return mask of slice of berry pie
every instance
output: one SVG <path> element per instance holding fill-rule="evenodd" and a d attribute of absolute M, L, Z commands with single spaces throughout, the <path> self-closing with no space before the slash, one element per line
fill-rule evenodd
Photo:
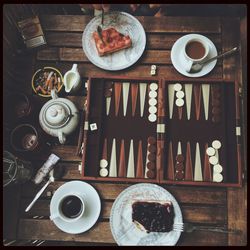
<path fill-rule="evenodd" d="M 114 28 L 107 28 L 109 29 L 102 30 L 101 34 L 102 36 L 102 40 L 100 37 L 97 31 L 93 32 L 93 36 L 95 43 L 99 56 L 103 56 L 120 50 L 130 47 L 132 45 L 132 41 L 129 35 L 124 35 L 119 32 Z"/>
<path fill-rule="evenodd" d="M 174 211 L 173 206 L 171 201 L 156 201 L 153 200 L 149 201 L 136 201 L 132 203 L 132 220 L 136 225 L 136 226 L 142 230 L 146 231 L 147 233 L 154 232 L 167 232 L 172 231 L 173 227 L 174 217 Z"/>

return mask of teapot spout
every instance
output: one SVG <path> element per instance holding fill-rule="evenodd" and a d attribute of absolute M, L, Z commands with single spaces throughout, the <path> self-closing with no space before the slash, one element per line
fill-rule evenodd
<path fill-rule="evenodd" d="M 76 72 L 78 72 L 77 66 L 79 66 L 77 64 L 73 64 L 71 71 Z"/>
<path fill-rule="evenodd" d="M 51 95 L 52 99 L 57 99 L 58 97 L 56 89 L 52 89 L 51 91 Z"/>

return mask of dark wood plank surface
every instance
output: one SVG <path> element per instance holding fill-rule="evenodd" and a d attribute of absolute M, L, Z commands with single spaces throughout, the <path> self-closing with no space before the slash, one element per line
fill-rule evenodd
<path fill-rule="evenodd" d="M 37 239 L 39 234 L 40 239 L 57 240 L 57 239 L 79 241 L 87 242 L 91 241 L 98 242 L 114 243 L 108 222 L 110 212 L 114 199 L 125 189 L 131 185 L 129 184 L 95 183 L 91 182 L 98 192 L 102 200 L 102 211 L 98 222 L 94 228 L 89 231 L 89 233 L 80 234 L 79 236 L 70 236 L 57 229 L 52 222 L 48 220 L 49 214 L 49 208 L 50 200 L 46 195 L 47 191 L 54 193 L 56 189 L 64 183 L 64 181 L 51 184 L 39 200 L 29 212 L 25 214 L 24 210 L 36 192 L 36 189 L 29 184 L 24 185 L 22 192 L 23 192 L 23 198 L 21 204 L 21 216 L 22 218 L 19 225 L 19 235 L 20 239 Z M 185 187 L 164 187 L 174 195 L 181 206 L 183 215 L 185 222 L 201 225 L 205 224 L 212 227 L 215 226 L 224 229 L 227 217 L 225 204 L 226 198 L 226 189 L 216 190 L 209 188 L 197 188 L 193 187 L 189 188 L 189 192 L 185 192 Z M 181 245 L 192 244 L 200 245 L 207 241 L 206 239 L 202 238 L 192 241 L 188 235 L 183 234 L 179 244 Z M 218 244 L 222 245 L 226 245 L 226 234 L 217 234 L 209 232 L 207 234 L 216 235 L 216 240 L 213 240 L 212 245 Z M 95 238 L 94 234 L 99 230 L 105 230 L 101 237 Z M 32 234 L 33 229 L 35 231 L 40 227 L 40 233 L 36 233 Z M 33 216 L 44 216 L 40 219 L 32 219 Z M 204 232 L 195 232 L 195 235 L 204 235 Z M 51 228 L 50 232 L 44 232 L 46 227 Z"/>
<path fill-rule="evenodd" d="M 202 18 L 198 17 L 162 17 L 158 18 L 150 16 L 145 17 L 143 16 L 137 16 L 138 20 L 140 21 L 144 28 L 146 32 L 158 33 L 162 33 L 166 32 L 171 33 L 195 33 L 193 32 L 201 33 L 199 32 L 208 33 L 221 33 L 220 18 L 218 17 L 212 17 L 214 18 L 206 17 Z M 43 28 L 47 31 L 60 31 L 83 32 L 84 28 L 93 17 L 87 16 L 69 15 L 65 16 L 55 15 L 45 15 L 41 16 L 41 20 Z"/>
<path fill-rule="evenodd" d="M 41 17 L 42 25 L 46 35 L 48 46 L 37 51 L 34 69 L 45 66 L 53 66 L 59 69 L 63 74 L 72 67 L 72 63 L 77 63 L 81 77 L 86 78 L 91 75 L 114 76 L 149 77 L 151 64 L 157 64 L 157 77 L 167 77 L 178 80 L 187 80 L 188 78 L 178 73 L 171 64 L 170 53 L 173 43 L 180 37 L 189 33 L 197 33 L 204 34 L 214 42 L 219 52 L 228 49 L 232 44 L 232 40 L 225 41 L 225 29 L 229 29 L 230 25 L 219 17 L 164 17 L 160 19 L 153 17 L 138 17 L 146 31 L 147 39 L 147 46 L 143 56 L 136 64 L 129 68 L 118 72 L 109 72 L 98 68 L 89 62 L 82 49 L 81 40 L 83 30 L 92 17 L 86 16 L 72 16 L 48 15 Z M 87 232 L 77 235 L 66 234 L 57 228 L 49 219 L 49 206 L 51 197 L 47 196 L 47 192 L 53 193 L 67 181 L 78 180 L 82 177 L 78 167 L 82 158 L 76 155 L 77 145 L 52 145 L 51 150 L 60 157 L 62 161 L 57 165 L 65 167 L 65 173 L 62 178 L 49 186 L 29 212 L 25 214 L 24 209 L 41 187 L 30 183 L 24 184 L 21 191 L 20 214 L 17 236 L 18 239 L 39 239 L 59 241 L 83 242 L 91 244 L 96 243 L 116 245 L 111 233 L 109 223 L 109 216 L 113 202 L 121 192 L 132 184 L 120 183 L 105 183 L 90 181 L 89 183 L 96 188 L 102 200 L 102 211 L 99 219 L 95 226 Z M 195 231 L 191 233 L 183 233 L 177 245 L 209 245 L 213 246 L 246 244 L 246 233 L 245 225 L 246 211 L 243 205 L 237 211 L 237 205 L 246 198 L 244 189 L 231 188 L 201 187 L 161 185 L 173 194 L 180 204 L 185 222 L 190 222 L 196 225 L 205 225 L 212 228 L 216 226 L 222 229 L 242 230 L 240 235 L 202 231 Z M 236 62 L 231 59 L 218 64 L 205 78 L 210 79 L 235 79 L 234 72 Z M 79 107 L 83 105 L 84 97 L 80 96 L 68 96 Z M 47 155 L 35 159 L 37 165 L 42 165 Z M 41 218 L 32 218 L 35 216 L 44 216 Z M 236 24 L 235 29 L 239 28 Z"/>

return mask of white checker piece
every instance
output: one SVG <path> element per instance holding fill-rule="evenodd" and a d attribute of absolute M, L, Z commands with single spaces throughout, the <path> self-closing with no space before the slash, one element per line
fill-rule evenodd
<path fill-rule="evenodd" d="M 155 83 L 151 83 L 150 86 L 150 90 L 152 90 L 156 91 L 158 89 L 158 85 Z"/>
<path fill-rule="evenodd" d="M 148 117 L 149 121 L 151 122 L 155 122 L 157 120 L 157 116 L 154 114 L 150 114 Z"/>
<path fill-rule="evenodd" d="M 157 112 L 157 108 L 154 106 L 150 106 L 149 109 L 149 113 L 151 114 L 155 114 Z"/>
<path fill-rule="evenodd" d="M 108 165 L 108 161 L 104 159 L 101 159 L 100 162 L 100 167 L 102 168 L 106 168 Z"/>
<path fill-rule="evenodd" d="M 215 149 L 217 149 L 221 148 L 221 142 L 218 140 L 214 140 L 212 143 L 212 147 Z"/>
<path fill-rule="evenodd" d="M 216 165 L 218 162 L 218 158 L 215 156 L 211 156 L 210 158 L 209 156 L 209 161 L 212 165 Z"/>
<path fill-rule="evenodd" d="M 179 98 L 177 98 L 175 102 L 175 104 L 179 107 L 183 106 L 184 104 L 184 100 Z"/>
<path fill-rule="evenodd" d="M 215 166 L 214 164 L 213 171 L 216 173 L 221 173 L 223 170 L 222 166 L 220 164 L 216 164 Z"/>
<path fill-rule="evenodd" d="M 223 176 L 219 173 L 217 173 L 213 175 L 213 180 L 216 182 L 222 182 L 223 178 Z"/>
<path fill-rule="evenodd" d="M 152 98 L 156 98 L 157 96 L 157 92 L 153 90 L 149 91 L 149 97 Z"/>
<path fill-rule="evenodd" d="M 154 98 L 150 98 L 148 102 L 150 106 L 155 106 L 157 104 L 157 100 Z"/>
<path fill-rule="evenodd" d="M 212 156 L 215 155 L 215 149 L 212 147 L 208 147 L 206 151 L 206 152 L 208 156 Z"/>
<path fill-rule="evenodd" d="M 179 98 L 184 98 L 185 95 L 183 91 L 179 90 L 181 91 L 177 91 L 176 93 L 176 97 Z"/>
<path fill-rule="evenodd" d="M 180 91 L 182 89 L 182 85 L 180 83 L 176 83 L 175 85 L 174 83 L 174 90 L 176 91 Z"/>
<path fill-rule="evenodd" d="M 106 177 L 108 174 L 108 170 L 105 168 L 101 168 L 99 172 L 100 176 L 102 177 Z"/>

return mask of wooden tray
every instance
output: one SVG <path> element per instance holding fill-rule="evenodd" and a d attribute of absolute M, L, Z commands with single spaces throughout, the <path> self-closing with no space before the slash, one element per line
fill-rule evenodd
<path fill-rule="evenodd" d="M 178 81 L 182 88 L 184 105 L 179 107 L 175 104 L 177 91 L 173 90 L 177 80 L 161 79 L 152 77 L 148 78 L 130 78 L 118 76 L 106 78 L 98 77 L 88 78 L 88 92 L 84 127 L 82 165 L 82 178 L 90 180 L 164 183 L 186 185 L 215 186 L 241 186 L 242 177 L 241 162 L 240 120 L 235 118 L 241 117 L 236 108 L 238 101 L 238 94 L 234 82 L 215 80 L 192 79 L 187 81 Z M 221 148 L 214 151 L 222 170 L 222 181 L 217 182 L 214 174 L 213 167 L 206 152 L 207 147 L 211 147 L 214 140 L 220 140 Z M 151 115 L 149 121 L 149 101 L 156 105 L 156 116 Z M 155 96 L 155 92 L 150 94 L 150 85 L 153 89 L 157 85 L 155 102 L 149 95 Z M 155 107 L 150 110 L 155 112 Z"/>

